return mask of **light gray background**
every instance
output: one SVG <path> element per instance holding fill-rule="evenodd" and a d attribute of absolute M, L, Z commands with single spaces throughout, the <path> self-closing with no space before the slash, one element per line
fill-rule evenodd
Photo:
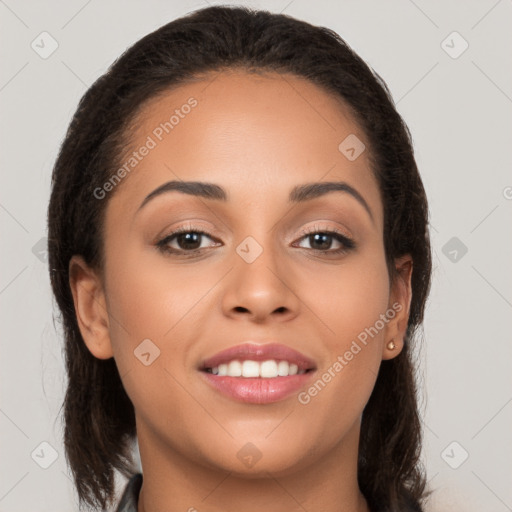
<path fill-rule="evenodd" d="M 434 258 L 434 281 L 426 315 L 424 348 L 420 353 L 426 402 L 424 459 L 433 491 L 430 511 L 501 512 L 512 510 L 512 391 L 511 372 L 512 244 L 511 229 L 512 205 L 511 142 L 512 114 L 512 2 L 508 0 L 429 2 L 423 0 L 381 1 L 281 0 L 237 3 L 282 12 L 335 30 L 385 79 L 413 136 L 417 158 L 430 201 Z M 124 49 L 144 35 L 171 20 L 213 2 L 197 1 L 32 1 L 0 0 L 1 75 L 0 79 L 2 184 L 0 193 L 1 255 L 0 283 L 1 327 L 1 396 L 0 419 L 1 445 L 0 511 L 9 512 L 77 510 L 76 502 L 64 459 L 59 413 L 64 389 L 62 342 L 54 330 L 48 270 L 37 244 L 46 234 L 46 216 L 51 170 L 71 116 L 86 89 Z M 60 46 L 51 56 L 43 60 L 30 46 L 43 30 L 49 32 Z M 456 30 L 470 45 L 457 59 L 451 56 L 463 48 L 463 40 L 449 34 Z M 39 466 L 51 462 L 52 450 L 41 442 L 49 442 L 59 457 L 47 470 Z M 461 242 L 468 248 L 463 255 Z"/>

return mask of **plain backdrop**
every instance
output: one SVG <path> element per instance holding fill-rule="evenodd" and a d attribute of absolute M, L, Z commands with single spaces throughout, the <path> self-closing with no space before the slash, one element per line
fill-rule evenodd
<path fill-rule="evenodd" d="M 512 3 L 508 0 L 429 2 L 423 0 L 379 1 L 278 0 L 270 1 L 232 2 L 283 13 L 335 30 L 384 78 L 391 90 L 398 109 L 412 132 L 417 160 L 430 200 L 434 277 L 425 322 L 425 342 L 420 353 L 425 437 L 423 457 L 433 495 L 428 511 L 473 512 L 504 512 L 512 509 L 512 356 L 512 339 L 512 231 L 512 131 Z M 62 341 L 53 324 L 53 306 L 45 257 L 46 215 L 52 167 L 72 114 L 85 90 L 131 44 L 167 22 L 213 2 L 148 0 L 144 1 L 52 0 L 43 1 L 0 0 L 0 51 L 1 161 L 0 217 L 1 233 L 0 300 L 1 313 L 0 512 L 47 512 L 78 510 L 64 455 L 60 416 L 65 381 Z M 126 483 L 118 479 L 119 490 Z"/>

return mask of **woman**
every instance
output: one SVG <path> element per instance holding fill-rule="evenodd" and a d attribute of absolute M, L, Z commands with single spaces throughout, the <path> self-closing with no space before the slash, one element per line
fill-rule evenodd
<path fill-rule="evenodd" d="M 65 446 L 81 504 L 104 508 L 115 503 L 115 470 L 130 478 L 117 510 L 149 511 L 200 510 L 421 511 L 427 491 L 420 461 L 421 438 L 412 353 L 415 332 L 422 323 L 431 270 L 427 199 L 416 165 L 408 129 L 396 111 L 385 83 L 333 32 L 280 14 L 218 6 L 205 8 L 161 27 L 129 48 L 84 95 L 69 128 L 54 169 L 49 212 L 49 258 L 52 287 L 62 315 L 69 382 L 64 404 Z M 138 441 L 142 470 L 139 474 L 132 458 L 131 442 Z"/>

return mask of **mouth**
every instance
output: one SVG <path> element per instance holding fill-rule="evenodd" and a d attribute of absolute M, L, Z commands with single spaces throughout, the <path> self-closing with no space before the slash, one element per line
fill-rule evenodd
<path fill-rule="evenodd" d="M 304 387 L 315 372 L 316 366 L 314 362 L 302 354 L 284 345 L 276 344 L 258 345 L 247 343 L 223 351 L 204 361 L 198 369 L 208 384 L 223 395 L 235 400 L 247 403 L 266 404 L 286 399 Z"/>

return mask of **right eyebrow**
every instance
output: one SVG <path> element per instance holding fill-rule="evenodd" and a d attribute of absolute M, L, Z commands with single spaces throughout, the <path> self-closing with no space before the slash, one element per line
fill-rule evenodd
<path fill-rule="evenodd" d="M 154 190 L 146 196 L 139 207 L 139 210 L 145 206 L 152 199 L 164 193 L 172 191 L 177 191 L 182 193 L 214 200 L 227 201 L 227 193 L 221 186 L 214 184 L 204 182 L 190 181 L 178 181 L 174 180 L 165 183 Z"/>

